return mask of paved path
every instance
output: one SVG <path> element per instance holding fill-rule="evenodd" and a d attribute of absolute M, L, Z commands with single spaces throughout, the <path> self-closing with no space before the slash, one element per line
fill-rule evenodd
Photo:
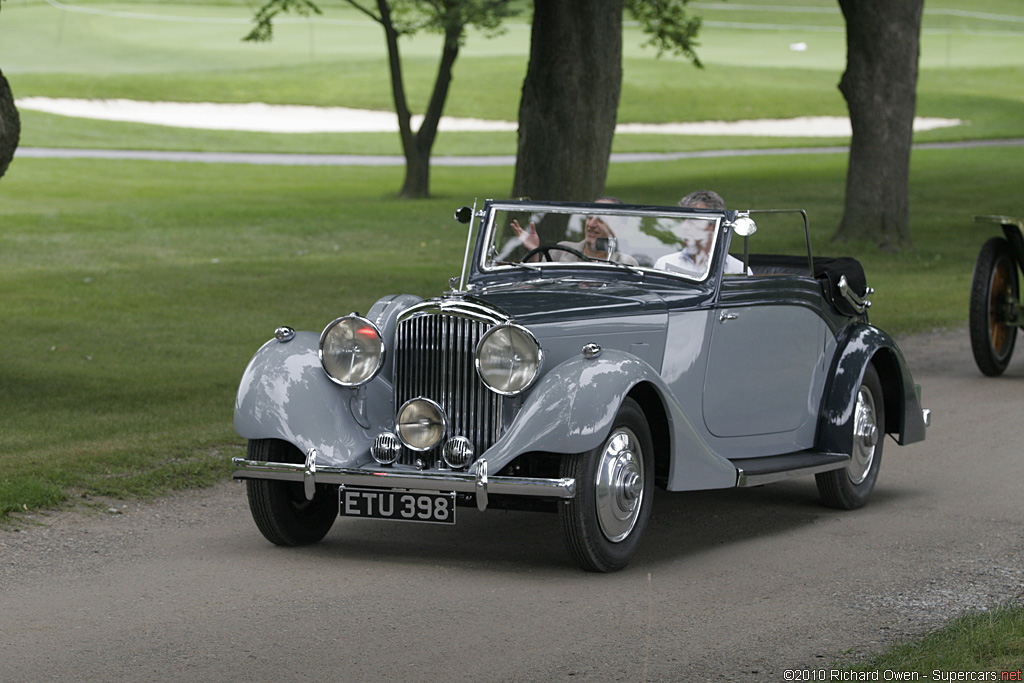
<path fill-rule="evenodd" d="M 397 155 L 294 154 L 286 153 L 245 153 L 85 149 L 39 148 L 27 147 L 17 149 L 16 158 L 50 158 L 73 159 L 78 158 L 138 160 L 180 162 L 270 165 L 369 166 L 399 166 L 405 163 L 404 157 Z M 691 159 L 771 155 L 822 154 L 846 153 L 849 147 L 843 146 L 714 150 L 659 153 L 615 153 L 611 155 L 611 163 L 637 163 Z M 515 155 L 475 156 L 435 156 L 430 160 L 433 166 L 514 166 Z M 914 145 L 914 149 L 958 149 L 980 147 L 1024 146 L 1023 139 L 980 140 L 922 143 Z"/>
<path fill-rule="evenodd" d="M 578 571 L 563 547 L 556 515 L 463 509 L 455 528 L 339 520 L 323 543 L 304 549 L 282 549 L 265 542 L 248 515 L 243 484 L 229 483 L 148 503 L 130 502 L 117 515 L 68 513 L 32 517 L 22 533 L 0 532 L 0 679 L 7 681 L 296 681 L 541 682 L 678 681 L 782 682 L 787 668 L 825 669 L 845 653 L 871 652 L 961 612 L 1024 594 L 1024 455 L 1019 444 L 1024 402 L 1024 352 L 1001 379 L 984 378 L 973 365 L 966 330 L 905 339 L 901 344 L 935 419 L 925 442 L 901 449 L 887 439 L 878 485 L 867 508 L 843 513 L 820 507 L 812 477 L 753 489 L 658 495 L 645 545 L 627 570 L 607 576 Z"/>

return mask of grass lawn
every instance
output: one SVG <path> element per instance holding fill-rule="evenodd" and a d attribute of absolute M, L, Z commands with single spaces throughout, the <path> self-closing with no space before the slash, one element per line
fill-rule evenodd
<path fill-rule="evenodd" d="M 918 641 L 900 644 L 861 664 L 843 670 L 862 673 L 877 672 L 883 675 L 888 671 L 891 678 L 881 680 L 900 680 L 892 677 L 892 672 L 913 672 L 921 675 L 920 680 L 927 680 L 936 671 L 943 672 L 947 680 L 972 680 L 967 678 L 956 678 L 956 672 L 970 672 L 992 676 L 987 679 L 977 678 L 973 680 L 1022 681 L 1021 667 L 1024 662 L 1024 604 L 1010 603 L 986 612 L 971 613 L 953 620 L 946 626 L 928 634 Z M 852 677 L 844 680 L 871 680 L 873 679 Z"/>
<path fill-rule="evenodd" d="M 387 206 L 380 189 L 396 182 L 398 170 L 292 169 L 181 164 L 25 161 L 0 186 L 0 296 L 5 301 L 4 324 L 17 329 L 15 342 L 0 371 L 0 414 L 0 511 L 51 504 L 66 490 L 118 495 L 139 494 L 204 481 L 227 472 L 227 452 L 239 443 L 230 426 L 233 395 L 246 361 L 280 323 L 303 329 L 319 329 L 334 316 L 362 309 L 388 291 L 435 292 L 460 265 L 464 233 L 450 220 L 452 199 Z M 395 250 L 404 256 L 396 269 Z"/>
<path fill-rule="evenodd" d="M 0 371 L 0 473 L 0 511 L 50 505 L 72 492 L 130 496 L 201 483 L 227 473 L 227 457 L 240 443 L 230 427 L 234 392 L 246 361 L 280 324 L 317 331 L 339 314 L 367 310 L 376 298 L 394 292 L 437 295 L 461 265 L 465 233 L 451 218 L 452 209 L 477 197 L 502 196 L 512 169 L 435 169 L 435 199 L 402 203 L 389 198 L 402 169 L 270 167 L 147 162 L 20 160 L 0 185 L 0 296 L 5 302 L 3 323 L 13 336 Z M 842 249 L 862 258 L 876 292 L 871 318 L 885 329 L 903 333 L 964 323 L 973 258 L 991 229 L 974 225 L 972 212 L 1014 213 L 1017 148 L 916 152 L 913 191 L 915 251 L 886 256 L 863 244 Z M 635 202 L 671 203 L 688 188 L 714 186 L 737 206 L 803 207 L 809 211 L 817 253 L 835 252 L 826 243 L 839 215 L 845 160 L 836 155 L 746 158 L 619 165 L 611 169 L 609 191 Z M 963 206 L 961 196 L 972 197 L 977 204 Z"/>

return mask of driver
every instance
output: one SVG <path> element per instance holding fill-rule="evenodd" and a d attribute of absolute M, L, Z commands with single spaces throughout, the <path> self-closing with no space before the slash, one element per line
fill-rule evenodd
<path fill-rule="evenodd" d="M 584 240 L 580 242 L 561 241 L 559 245 L 577 250 L 590 258 L 620 263 L 631 266 L 639 265 L 634 257 L 615 250 L 613 245 L 616 234 L 608 223 L 608 217 L 592 215 L 586 219 Z M 517 220 L 513 220 L 511 225 L 516 236 L 528 251 L 537 248 L 540 242 L 535 223 L 531 222 L 529 231 L 522 229 Z M 552 248 L 549 254 L 553 260 L 561 262 L 577 262 L 582 259 L 572 253 Z M 621 204 L 621 201 L 614 197 L 600 197 L 594 203 Z M 534 255 L 530 260 L 536 260 L 539 255 Z M 609 240 L 613 244 L 609 251 Z"/>

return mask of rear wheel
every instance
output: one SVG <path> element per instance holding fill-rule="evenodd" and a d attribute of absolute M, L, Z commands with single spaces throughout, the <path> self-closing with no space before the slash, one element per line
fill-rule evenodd
<path fill-rule="evenodd" d="M 1003 373 L 1009 363 L 1015 343 L 1017 328 L 1012 322 L 1016 322 L 1019 291 L 1017 268 L 1009 242 L 1002 237 L 994 237 L 984 244 L 979 254 L 975 267 L 970 298 L 969 325 L 973 355 L 980 371 L 989 376 L 997 376 Z"/>
<path fill-rule="evenodd" d="M 874 366 L 868 364 L 857 395 L 854 417 L 852 457 L 846 468 L 816 474 L 816 481 L 821 499 L 827 506 L 840 509 L 855 509 L 864 506 L 875 485 L 881 462 L 885 432 L 883 395 L 880 381 Z"/>
<path fill-rule="evenodd" d="M 650 517 L 653 498 L 654 475 L 653 446 L 646 417 L 634 400 L 626 399 L 618 413 L 608 437 L 596 449 L 563 458 L 561 475 L 576 479 L 576 496 L 562 506 L 561 515 L 568 550 L 581 567 L 589 571 L 609 572 L 624 568 L 635 554 Z"/>
<path fill-rule="evenodd" d="M 307 500 L 302 482 L 290 482 L 260 479 L 249 479 L 246 483 L 250 511 L 257 526 L 266 539 L 277 545 L 288 546 L 299 546 L 312 544 L 321 541 L 332 526 L 338 513 L 337 487 L 327 485 L 317 485 L 313 500 Z M 301 452 L 293 445 L 284 441 L 267 439 L 248 441 L 248 459 L 269 462 L 302 463 L 304 458 Z"/>

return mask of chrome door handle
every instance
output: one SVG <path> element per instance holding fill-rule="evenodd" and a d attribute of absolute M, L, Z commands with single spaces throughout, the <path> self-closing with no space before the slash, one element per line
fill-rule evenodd
<path fill-rule="evenodd" d="M 720 315 L 719 320 L 721 322 L 738 319 L 738 315 L 729 313 L 723 311 Z"/>

